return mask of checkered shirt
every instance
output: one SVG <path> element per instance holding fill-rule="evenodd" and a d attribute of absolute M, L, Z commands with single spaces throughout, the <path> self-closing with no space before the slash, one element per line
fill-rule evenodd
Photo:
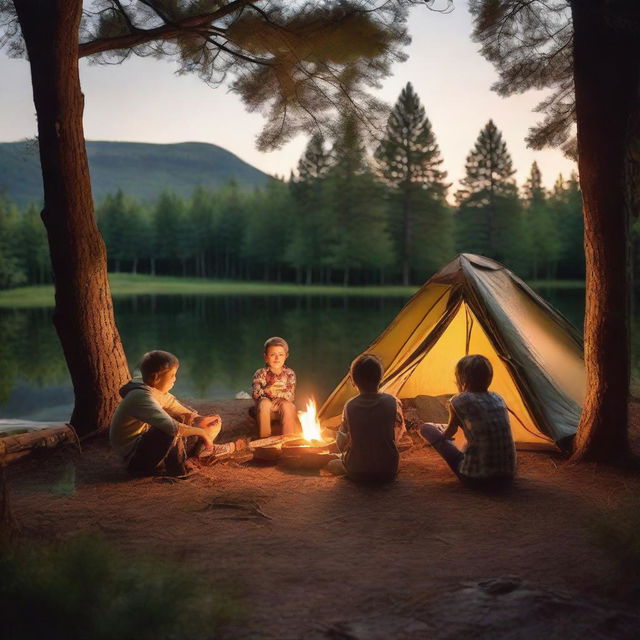
<path fill-rule="evenodd" d="M 463 475 L 474 478 L 485 478 L 497 476 L 511 476 L 515 474 L 516 458 L 515 448 L 512 436 L 507 408 L 502 397 L 494 392 L 463 392 L 452 397 L 451 402 L 459 419 L 467 441 L 467 445 L 459 471 Z"/>

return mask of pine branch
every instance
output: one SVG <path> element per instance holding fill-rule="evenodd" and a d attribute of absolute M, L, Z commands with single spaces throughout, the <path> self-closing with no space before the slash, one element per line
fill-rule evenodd
<path fill-rule="evenodd" d="M 142 29 L 134 27 L 135 31 L 125 34 L 104 38 L 100 38 L 79 44 L 79 54 L 80 58 L 108 51 L 127 49 L 132 48 L 158 40 L 169 40 L 177 38 L 182 34 L 197 29 L 202 29 L 250 4 L 252 0 L 237 0 L 215 11 L 197 16 L 191 16 L 175 22 L 166 22 L 162 25 L 151 29 Z M 262 64 L 258 60 L 254 60 L 258 64 Z M 123 16 L 127 22 L 127 17 Z"/>

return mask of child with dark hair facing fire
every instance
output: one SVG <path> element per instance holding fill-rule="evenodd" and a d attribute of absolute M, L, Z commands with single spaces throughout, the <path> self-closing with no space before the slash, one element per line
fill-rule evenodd
<path fill-rule="evenodd" d="M 192 467 L 197 466 L 194 460 L 204 451 L 212 449 L 214 441 L 220 431 L 222 423 L 219 415 L 202 416 L 181 404 L 169 391 L 175 383 L 179 362 L 172 353 L 156 350 L 145 354 L 139 366 L 142 378 L 134 378 L 120 389 L 122 400 L 114 413 L 110 427 L 110 440 L 112 447 L 125 463 L 129 471 L 135 474 L 150 475 L 164 473 L 175 476 L 182 476 Z"/>
<path fill-rule="evenodd" d="M 516 453 L 511 431 L 508 410 L 502 396 L 488 390 L 493 377 L 493 369 L 489 360 L 481 355 L 467 355 L 456 364 L 455 375 L 459 393 L 450 398 L 448 425 L 425 423 L 420 428 L 420 433 L 443 458 L 458 477 L 467 484 L 478 487 L 503 487 L 512 484 L 516 467 Z M 450 440 L 460 427 L 468 444 L 463 452 Z"/>
<path fill-rule="evenodd" d="M 332 460 L 327 467 L 329 471 L 337 475 L 345 474 L 351 479 L 358 482 L 382 483 L 391 481 L 397 475 L 399 462 L 399 452 L 396 444 L 406 432 L 401 403 L 394 395 L 378 392 L 383 373 L 382 362 L 374 354 L 362 354 L 354 360 L 350 368 L 350 378 L 360 393 L 344 405 L 341 424 L 336 436 L 337 443 L 342 453 L 342 460 Z"/>

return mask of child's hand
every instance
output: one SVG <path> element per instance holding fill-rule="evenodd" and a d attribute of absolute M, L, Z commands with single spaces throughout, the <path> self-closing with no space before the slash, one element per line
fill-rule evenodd
<path fill-rule="evenodd" d="M 214 445 L 214 441 L 217 436 L 219 432 L 219 427 L 210 425 L 203 428 L 202 433 L 202 437 L 205 442 L 207 450 L 212 450 Z"/>

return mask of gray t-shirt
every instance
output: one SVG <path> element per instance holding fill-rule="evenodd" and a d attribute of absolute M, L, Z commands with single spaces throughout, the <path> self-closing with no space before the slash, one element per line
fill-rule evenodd
<path fill-rule="evenodd" d="M 389 479 L 397 473 L 399 458 L 396 442 L 401 438 L 405 431 L 401 405 L 399 400 L 390 394 L 382 393 L 363 393 L 349 400 L 345 405 L 338 437 L 342 444 L 344 465 L 350 477 L 366 479 Z"/>

